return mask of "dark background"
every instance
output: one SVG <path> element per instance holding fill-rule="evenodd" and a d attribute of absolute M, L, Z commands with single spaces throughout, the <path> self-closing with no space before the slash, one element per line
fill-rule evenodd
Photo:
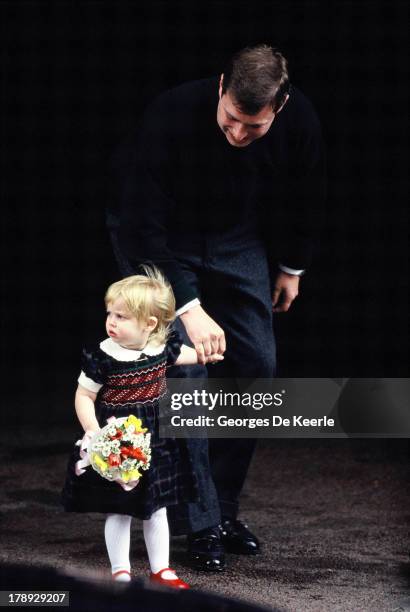
<path fill-rule="evenodd" d="M 5 187 L 3 191 L 3 350 L 7 419 L 11 409 L 17 422 L 45 417 L 57 423 L 73 419 L 72 400 L 83 342 L 104 335 L 104 294 L 107 285 L 118 277 L 104 223 L 104 208 L 116 194 L 108 160 L 114 149 L 135 127 L 141 110 L 158 92 L 187 80 L 219 74 L 231 53 L 249 44 L 264 42 L 279 47 L 289 60 L 291 79 L 313 102 L 322 122 L 328 157 L 328 193 L 325 226 L 313 266 L 302 282 L 302 292 L 290 313 L 276 317 L 281 376 L 350 377 L 407 377 L 408 373 L 408 158 L 405 146 L 408 136 L 408 59 L 405 36 L 408 20 L 408 2 L 214 2 L 118 2 L 2 2 L 3 44 L 3 102 L 2 139 Z"/>

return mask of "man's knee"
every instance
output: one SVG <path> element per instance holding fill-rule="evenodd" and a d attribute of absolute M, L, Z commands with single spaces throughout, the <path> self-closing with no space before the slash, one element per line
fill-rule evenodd
<path fill-rule="evenodd" d="M 249 357 L 248 365 L 245 376 L 248 376 L 252 378 L 270 378 L 275 376 L 276 370 L 276 358 L 274 348 L 271 352 L 266 352 L 255 355 Z"/>
<path fill-rule="evenodd" d="M 267 350 L 255 352 L 249 351 L 243 358 L 239 359 L 237 354 L 232 356 L 232 361 L 229 365 L 229 355 L 227 355 L 226 362 L 226 367 L 230 365 L 231 375 L 235 377 L 246 378 L 270 378 L 275 376 L 276 372 L 276 354 L 274 345 L 271 350 Z"/>

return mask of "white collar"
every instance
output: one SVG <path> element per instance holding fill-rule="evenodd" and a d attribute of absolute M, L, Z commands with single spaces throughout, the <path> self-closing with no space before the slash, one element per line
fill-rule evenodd
<path fill-rule="evenodd" d="M 114 342 L 110 337 L 101 342 L 99 346 L 102 351 L 119 361 L 135 361 L 143 354 L 151 356 L 159 355 L 165 349 L 165 344 L 155 345 L 148 343 L 144 348 L 140 350 L 128 349 Z"/>

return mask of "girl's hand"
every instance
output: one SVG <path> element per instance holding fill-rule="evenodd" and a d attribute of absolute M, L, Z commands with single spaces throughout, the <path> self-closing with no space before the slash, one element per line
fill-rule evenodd
<path fill-rule="evenodd" d="M 224 360 L 224 356 L 219 354 L 220 353 L 215 353 L 208 356 L 205 356 L 206 362 L 206 363 L 215 364 L 220 361 Z"/>
<path fill-rule="evenodd" d="M 198 356 L 196 350 L 183 344 L 181 347 L 181 352 L 178 358 L 175 363 L 175 365 L 195 365 L 199 363 L 215 363 L 224 359 L 223 355 L 216 353 L 212 353 L 209 355 L 205 356 L 206 362 L 199 361 Z"/>
<path fill-rule="evenodd" d="M 96 435 L 101 429 L 100 427 L 95 427 L 92 429 L 88 429 L 84 432 L 87 433 L 88 433 L 92 436 Z"/>

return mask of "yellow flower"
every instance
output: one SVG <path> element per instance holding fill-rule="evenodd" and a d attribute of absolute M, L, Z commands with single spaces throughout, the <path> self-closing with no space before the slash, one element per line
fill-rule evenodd
<path fill-rule="evenodd" d="M 125 427 L 127 427 L 131 425 L 133 425 L 135 429 L 135 433 L 146 433 L 147 429 L 146 428 L 142 428 L 142 420 L 138 418 L 133 415 L 129 415 L 129 416 L 126 422 L 124 423 Z"/>
<path fill-rule="evenodd" d="M 108 468 L 108 464 L 96 453 L 94 453 L 93 456 L 93 461 L 104 473 Z"/>
<path fill-rule="evenodd" d="M 124 482 L 126 483 L 130 481 L 131 480 L 139 479 L 141 477 L 141 473 L 136 469 L 132 469 L 134 470 L 125 471 L 121 472 L 121 476 Z"/>
<path fill-rule="evenodd" d="M 129 472 L 129 479 L 132 480 L 138 479 L 141 477 L 141 473 L 136 469 L 134 469 Z"/>

